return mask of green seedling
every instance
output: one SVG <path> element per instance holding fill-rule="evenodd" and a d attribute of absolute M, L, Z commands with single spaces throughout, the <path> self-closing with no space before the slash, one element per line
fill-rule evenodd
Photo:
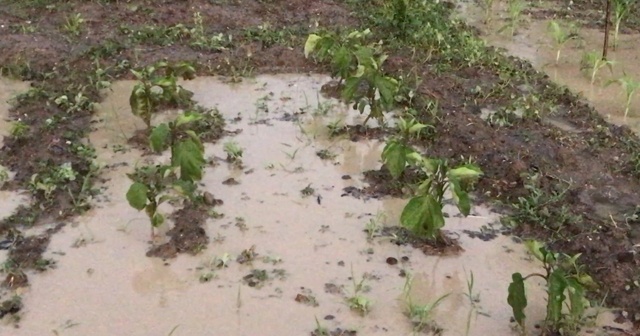
<path fill-rule="evenodd" d="M 363 295 L 363 293 L 369 291 L 369 286 L 365 284 L 366 277 L 364 275 L 359 282 L 357 282 L 353 272 L 353 267 L 351 270 L 351 278 L 353 282 L 353 295 L 346 299 L 348 306 L 349 304 L 350 309 L 358 312 L 362 315 L 366 315 L 370 310 L 373 303 L 369 298 Z"/>
<path fill-rule="evenodd" d="M 196 182 L 202 178 L 205 161 L 203 157 L 204 153 L 204 148 L 197 134 L 189 128 L 201 118 L 200 114 L 187 112 L 178 116 L 174 121 L 167 124 L 163 123 L 153 128 L 149 137 L 150 148 L 155 152 L 161 152 L 169 148 L 171 152 L 171 165 L 160 165 L 146 166 L 136 169 L 135 173 L 127 175 L 134 182 L 127 192 L 126 197 L 131 207 L 139 211 L 144 210 L 150 220 L 152 239 L 154 235 L 154 228 L 158 227 L 164 223 L 165 219 L 164 215 L 158 212 L 158 208 L 163 202 L 184 198 L 195 200 Z"/>
<path fill-rule="evenodd" d="M 194 24 L 194 28 L 187 31 L 190 36 L 191 42 L 191 46 L 197 49 L 211 51 L 219 51 L 226 50 L 232 41 L 231 35 L 227 36 L 221 33 L 208 36 L 205 31 L 202 17 L 200 12 L 195 12 L 193 18 Z"/>
<path fill-rule="evenodd" d="M 613 72 L 613 68 L 614 62 L 612 61 L 602 59 L 601 55 L 595 51 L 584 53 L 581 62 L 581 70 L 589 72 L 590 78 L 590 84 L 594 85 L 597 73 L 603 66 L 608 66 L 611 72 Z"/>
<path fill-rule="evenodd" d="M 547 290 L 547 304 L 545 322 L 545 328 L 552 333 L 562 331 L 569 334 L 575 334 L 583 320 L 585 311 L 589 306 L 589 302 L 585 297 L 585 288 L 596 286 L 591 277 L 585 273 L 577 263 L 580 253 L 573 256 L 550 252 L 540 243 L 536 241 L 526 241 L 526 245 L 530 253 L 537 259 L 543 263 L 545 274 L 533 273 L 524 277 L 519 273 L 513 273 L 511 285 L 509 285 L 507 301 L 513 311 L 514 318 L 524 333 L 526 333 L 525 326 L 526 315 L 524 311 L 528 304 L 525 287 L 525 280 L 534 277 L 539 277 L 545 281 Z"/>
<path fill-rule="evenodd" d="M 519 27 L 525 23 L 525 19 L 522 14 L 525 9 L 526 9 L 527 5 L 523 0 L 509 0 L 508 5 L 508 23 L 499 29 L 497 33 L 501 33 L 506 30 L 509 30 L 511 36 L 514 36 L 516 31 Z"/>
<path fill-rule="evenodd" d="M 330 336 L 330 332 L 329 329 L 321 324 L 316 315 L 315 319 L 316 325 L 316 329 L 312 332 L 312 336 Z"/>
<path fill-rule="evenodd" d="M 622 77 L 612 81 L 610 81 L 605 85 L 608 85 L 614 82 L 619 84 L 622 88 L 626 97 L 625 102 L 625 106 L 624 117 L 626 118 L 630 110 L 631 105 L 633 97 L 635 93 L 640 87 L 640 81 L 636 81 L 630 76 L 624 73 Z"/>
<path fill-rule="evenodd" d="M 489 24 L 491 23 L 491 19 L 493 14 L 494 0 L 480 0 L 479 3 L 484 12 L 484 23 L 488 25 Z"/>
<path fill-rule="evenodd" d="M 446 191 L 451 191 L 454 202 L 463 216 L 469 216 L 471 204 L 468 192 L 474 182 L 482 175 L 482 171 L 476 166 L 470 163 L 451 168 L 446 160 L 425 158 L 417 152 L 413 152 L 407 156 L 409 162 L 426 174 L 426 178 L 419 184 L 414 196 L 404 208 L 400 218 L 401 224 L 418 236 L 446 243 L 447 241 L 442 234 L 441 229 L 445 225 L 444 215 L 442 211 L 444 204 L 444 196 Z"/>
<path fill-rule="evenodd" d="M 622 22 L 629 14 L 632 8 L 635 4 L 637 0 L 610 0 L 613 2 L 614 14 L 614 30 L 613 49 L 615 50 L 618 45 L 618 40 L 620 28 Z"/>
<path fill-rule="evenodd" d="M 69 34 L 73 36 L 79 36 L 82 32 L 82 27 L 85 21 L 81 14 L 80 13 L 76 13 L 75 15 L 68 17 L 67 18 L 64 25 L 63 26 L 63 30 L 67 32 Z"/>
<path fill-rule="evenodd" d="M 371 43 L 364 43 L 371 33 L 369 29 L 362 31 L 355 31 L 345 36 L 337 36 L 333 34 L 311 34 L 306 41 L 304 51 L 306 58 L 313 52 L 319 61 L 329 60 L 332 67 L 332 77 L 340 77 L 340 84 L 344 83 L 342 90 L 342 98 L 349 103 L 353 103 L 353 108 L 363 114 L 366 108 L 369 107 L 369 112 L 365 120 L 364 125 L 372 117 L 382 123 L 384 119 L 384 112 L 392 109 L 395 102 L 395 96 L 398 91 L 398 81 L 394 78 L 384 74 L 382 67 L 388 56 L 382 52 L 381 42 Z"/>
<path fill-rule="evenodd" d="M 237 142 L 233 141 L 229 141 L 224 144 L 224 148 L 223 149 L 227 156 L 226 160 L 229 162 L 234 163 L 241 163 L 242 158 L 243 154 L 243 149 L 239 146 Z"/>
<path fill-rule="evenodd" d="M 411 139 L 419 137 L 423 130 L 430 128 L 434 128 L 433 126 L 420 123 L 413 118 L 407 119 L 400 117 L 398 123 L 398 132 L 396 136 L 392 137 L 388 140 L 382 153 L 382 158 L 383 162 L 390 172 L 392 176 L 396 179 L 400 178 L 408 163 L 408 155 L 412 153 L 414 149 L 408 144 Z"/>
<path fill-rule="evenodd" d="M 549 22 L 547 30 L 553 39 L 555 46 L 557 50 L 556 55 L 556 64 L 558 64 L 561 55 L 561 51 L 564 45 L 571 40 L 579 38 L 575 24 L 570 24 L 564 27 L 557 21 L 553 20 Z"/>
<path fill-rule="evenodd" d="M 73 168 L 71 164 L 67 162 L 59 166 L 45 166 L 43 172 L 34 174 L 32 176 L 29 185 L 29 190 L 35 195 L 43 195 L 45 200 L 50 201 L 52 198 L 53 192 L 59 188 L 64 186 L 70 182 L 75 181 L 78 174 Z"/>
<path fill-rule="evenodd" d="M 175 64 L 170 64 L 166 62 L 157 62 L 156 64 L 149 66 L 137 71 L 131 70 L 134 75 L 139 81 L 133 88 L 130 98 L 130 106 L 133 114 L 139 117 L 145 122 L 148 132 L 151 128 L 151 118 L 154 113 L 158 112 L 159 107 L 165 104 L 171 106 L 190 107 L 191 103 L 192 92 L 185 89 L 176 83 L 180 76 L 185 80 L 189 80 L 195 78 L 195 68 L 190 64 L 183 62 Z"/>
<path fill-rule="evenodd" d="M 365 231 L 367 234 L 367 239 L 370 243 L 376 235 L 379 235 L 382 230 L 384 221 L 386 220 L 386 215 L 382 212 L 378 212 L 374 218 L 369 219 L 365 226 Z"/>

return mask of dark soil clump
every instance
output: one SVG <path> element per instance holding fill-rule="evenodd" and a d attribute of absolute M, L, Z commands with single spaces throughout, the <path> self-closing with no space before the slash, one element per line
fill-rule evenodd
<path fill-rule="evenodd" d="M 178 253 L 186 253 L 194 255 L 197 254 L 207 246 L 209 239 L 203 227 L 208 216 L 207 207 L 191 203 L 187 203 L 184 208 L 177 211 L 170 217 L 174 220 L 174 227 L 166 233 L 170 238 L 169 242 L 154 247 L 147 252 L 147 256 L 168 259 L 176 257 Z"/>

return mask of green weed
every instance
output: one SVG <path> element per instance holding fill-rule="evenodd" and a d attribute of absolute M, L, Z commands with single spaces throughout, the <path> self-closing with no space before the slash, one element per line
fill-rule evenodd
<path fill-rule="evenodd" d="M 636 4 L 636 0 L 612 0 L 614 12 L 614 32 L 613 47 L 615 51 L 618 45 L 618 40 L 620 28 L 622 22 L 629 14 L 632 8 Z"/>
<path fill-rule="evenodd" d="M 28 137 L 30 130 L 30 126 L 24 122 L 20 120 L 16 120 L 18 121 L 14 121 L 11 125 L 10 132 L 9 132 L 12 137 L 16 139 L 24 139 Z"/>
<path fill-rule="evenodd" d="M 414 332 L 423 332 L 430 331 L 437 335 L 441 331 L 435 324 L 432 317 L 434 309 L 435 309 L 451 294 L 446 294 L 441 296 L 433 302 L 424 304 L 417 304 L 413 302 L 413 298 L 411 296 L 411 292 L 413 277 L 408 273 L 405 283 L 403 291 L 404 298 L 407 306 L 406 314 L 412 323 Z"/>
<path fill-rule="evenodd" d="M 511 36 L 514 36 L 517 29 L 521 27 L 526 21 L 522 14 L 527 7 L 527 3 L 522 0 L 508 0 L 508 23 L 506 24 L 498 30 L 498 33 L 501 33 L 506 30 L 509 30 Z"/>
<path fill-rule="evenodd" d="M 370 310 L 373 303 L 370 299 L 363 294 L 364 293 L 370 290 L 369 286 L 365 284 L 366 278 L 364 274 L 360 281 L 357 281 L 354 275 L 352 267 L 351 272 L 351 277 L 353 284 L 353 291 L 352 295 L 346 298 L 347 303 L 351 310 L 357 311 L 362 315 L 368 314 Z"/>
<path fill-rule="evenodd" d="M 9 172 L 7 168 L 1 165 L 0 166 L 0 190 L 9 179 Z"/>
<path fill-rule="evenodd" d="M 244 150 L 240 147 L 238 143 L 234 141 L 229 141 L 224 144 L 223 150 L 227 155 L 227 156 L 226 160 L 231 163 L 241 163 L 242 158 Z"/>
<path fill-rule="evenodd" d="M 75 15 L 67 17 L 64 25 L 63 26 L 63 30 L 68 34 L 75 37 L 79 36 L 82 32 L 85 21 L 80 13 L 76 13 Z"/>

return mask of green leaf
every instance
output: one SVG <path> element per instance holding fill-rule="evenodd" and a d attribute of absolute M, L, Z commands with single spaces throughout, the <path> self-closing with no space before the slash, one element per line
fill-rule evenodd
<path fill-rule="evenodd" d="M 508 293 L 507 302 L 511 307 L 513 312 L 513 316 L 517 323 L 523 328 L 526 316 L 524 310 L 527 305 L 527 300 L 525 290 L 524 279 L 520 273 L 512 273 L 512 281 L 508 287 Z"/>
<path fill-rule="evenodd" d="M 180 114 L 176 119 L 176 127 L 177 127 L 196 121 L 203 119 L 202 115 L 200 113 L 194 112 L 190 112 L 192 113 L 188 113 Z"/>
<path fill-rule="evenodd" d="M 130 98 L 130 106 L 133 114 L 140 117 L 144 120 L 147 125 L 149 124 L 150 117 L 153 111 L 154 105 L 153 101 L 151 97 L 151 93 L 145 86 L 141 84 L 136 84 L 133 89 Z"/>
<path fill-rule="evenodd" d="M 151 223 L 153 227 L 157 227 L 161 226 L 164 222 L 165 221 L 165 217 L 161 214 L 157 212 L 156 212 L 151 219 Z"/>
<path fill-rule="evenodd" d="M 310 34 L 305 44 L 304 48 L 304 52 L 305 58 L 308 58 L 309 54 L 315 50 L 317 43 L 323 38 L 318 35 L 314 34 Z"/>
<path fill-rule="evenodd" d="M 543 246 L 545 245 L 540 242 L 535 240 L 528 240 L 524 242 L 524 243 L 530 253 L 534 255 L 534 257 L 540 261 L 545 262 L 545 258 L 543 252 L 540 250 L 545 247 Z"/>
<path fill-rule="evenodd" d="M 398 179 L 404 171 L 406 166 L 407 160 L 407 156 L 412 150 L 400 142 L 391 140 L 386 145 L 382 153 L 383 162 L 389 170 L 394 179 Z"/>
<path fill-rule="evenodd" d="M 362 79 L 358 77 L 349 77 L 345 82 L 344 87 L 342 91 L 342 97 L 345 101 L 350 102 L 352 101 L 360 85 Z"/>
<path fill-rule="evenodd" d="M 401 215 L 401 221 L 402 225 L 408 228 L 418 235 L 430 238 L 435 238 L 440 229 L 444 226 L 444 217 L 442 213 L 442 206 L 437 202 L 433 196 L 429 195 L 425 195 L 412 198 L 405 207 Z"/>
<path fill-rule="evenodd" d="M 388 110 L 392 108 L 395 101 L 395 96 L 397 92 L 398 88 L 398 81 L 390 77 L 384 76 L 376 76 L 374 80 L 374 85 L 377 89 L 380 95 L 380 99 L 383 105 Z"/>
<path fill-rule="evenodd" d="M 134 182 L 130 187 L 126 194 L 126 198 L 130 206 L 140 211 L 144 209 L 147 204 L 147 196 L 148 190 L 147 186 L 138 182 Z"/>
<path fill-rule="evenodd" d="M 483 174 L 479 167 L 471 164 L 467 164 L 450 170 L 448 172 L 448 176 L 459 180 L 470 180 L 475 179 L 479 177 Z"/>
<path fill-rule="evenodd" d="M 203 166 L 205 162 L 201 145 L 197 143 L 192 139 L 187 139 L 180 142 L 174 146 L 172 154 L 172 165 L 176 166 L 180 168 L 180 179 L 182 180 L 191 181 L 200 180 L 202 177 Z"/>
<path fill-rule="evenodd" d="M 567 281 L 568 289 L 570 304 L 570 313 L 574 318 L 578 319 L 582 317 L 586 308 L 588 307 L 588 301 L 586 300 L 584 295 L 585 293 L 584 287 L 579 283 L 579 281 L 573 278 L 569 278 Z"/>
<path fill-rule="evenodd" d="M 149 137 L 150 145 L 151 149 L 156 152 L 161 152 L 168 147 L 168 142 L 170 135 L 170 129 L 167 124 L 163 123 L 153 128 L 151 133 Z"/>
<path fill-rule="evenodd" d="M 567 282 L 565 278 L 565 274 L 562 270 L 556 269 L 550 275 L 548 281 L 548 291 L 547 314 L 546 320 L 554 325 L 561 321 L 563 303 L 566 298 L 564 292 L 567 286 Z"/>
<path fill-rule="evenodd" d="M 347 78 L 352 67 L 352 63 L 353 57 L 350 51 L 344 46 L 340 46 L 333 54 L 331 59 L 331 63 L 333 71 L 332 74 L 335 75 L 339 75 L 343 79 Z"/>
<path fill-rule="evenodd" d="M 470 200 L 467 191 L 463 190 L 458 180 L 454 179 L 449 179 L 452 191 L 453 198 L 459 210 L 465 217 L 469 215 L 471 207 Z"/>

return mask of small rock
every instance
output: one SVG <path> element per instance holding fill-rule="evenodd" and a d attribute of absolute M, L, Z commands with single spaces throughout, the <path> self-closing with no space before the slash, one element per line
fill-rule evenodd
<path fill-rule="evenodd" d="M 386 263 L 390 265 L 396 265 L 398 262 L 399 261 L 395 258 L 393 257 L 389 257 L 386 259 Z"/>

